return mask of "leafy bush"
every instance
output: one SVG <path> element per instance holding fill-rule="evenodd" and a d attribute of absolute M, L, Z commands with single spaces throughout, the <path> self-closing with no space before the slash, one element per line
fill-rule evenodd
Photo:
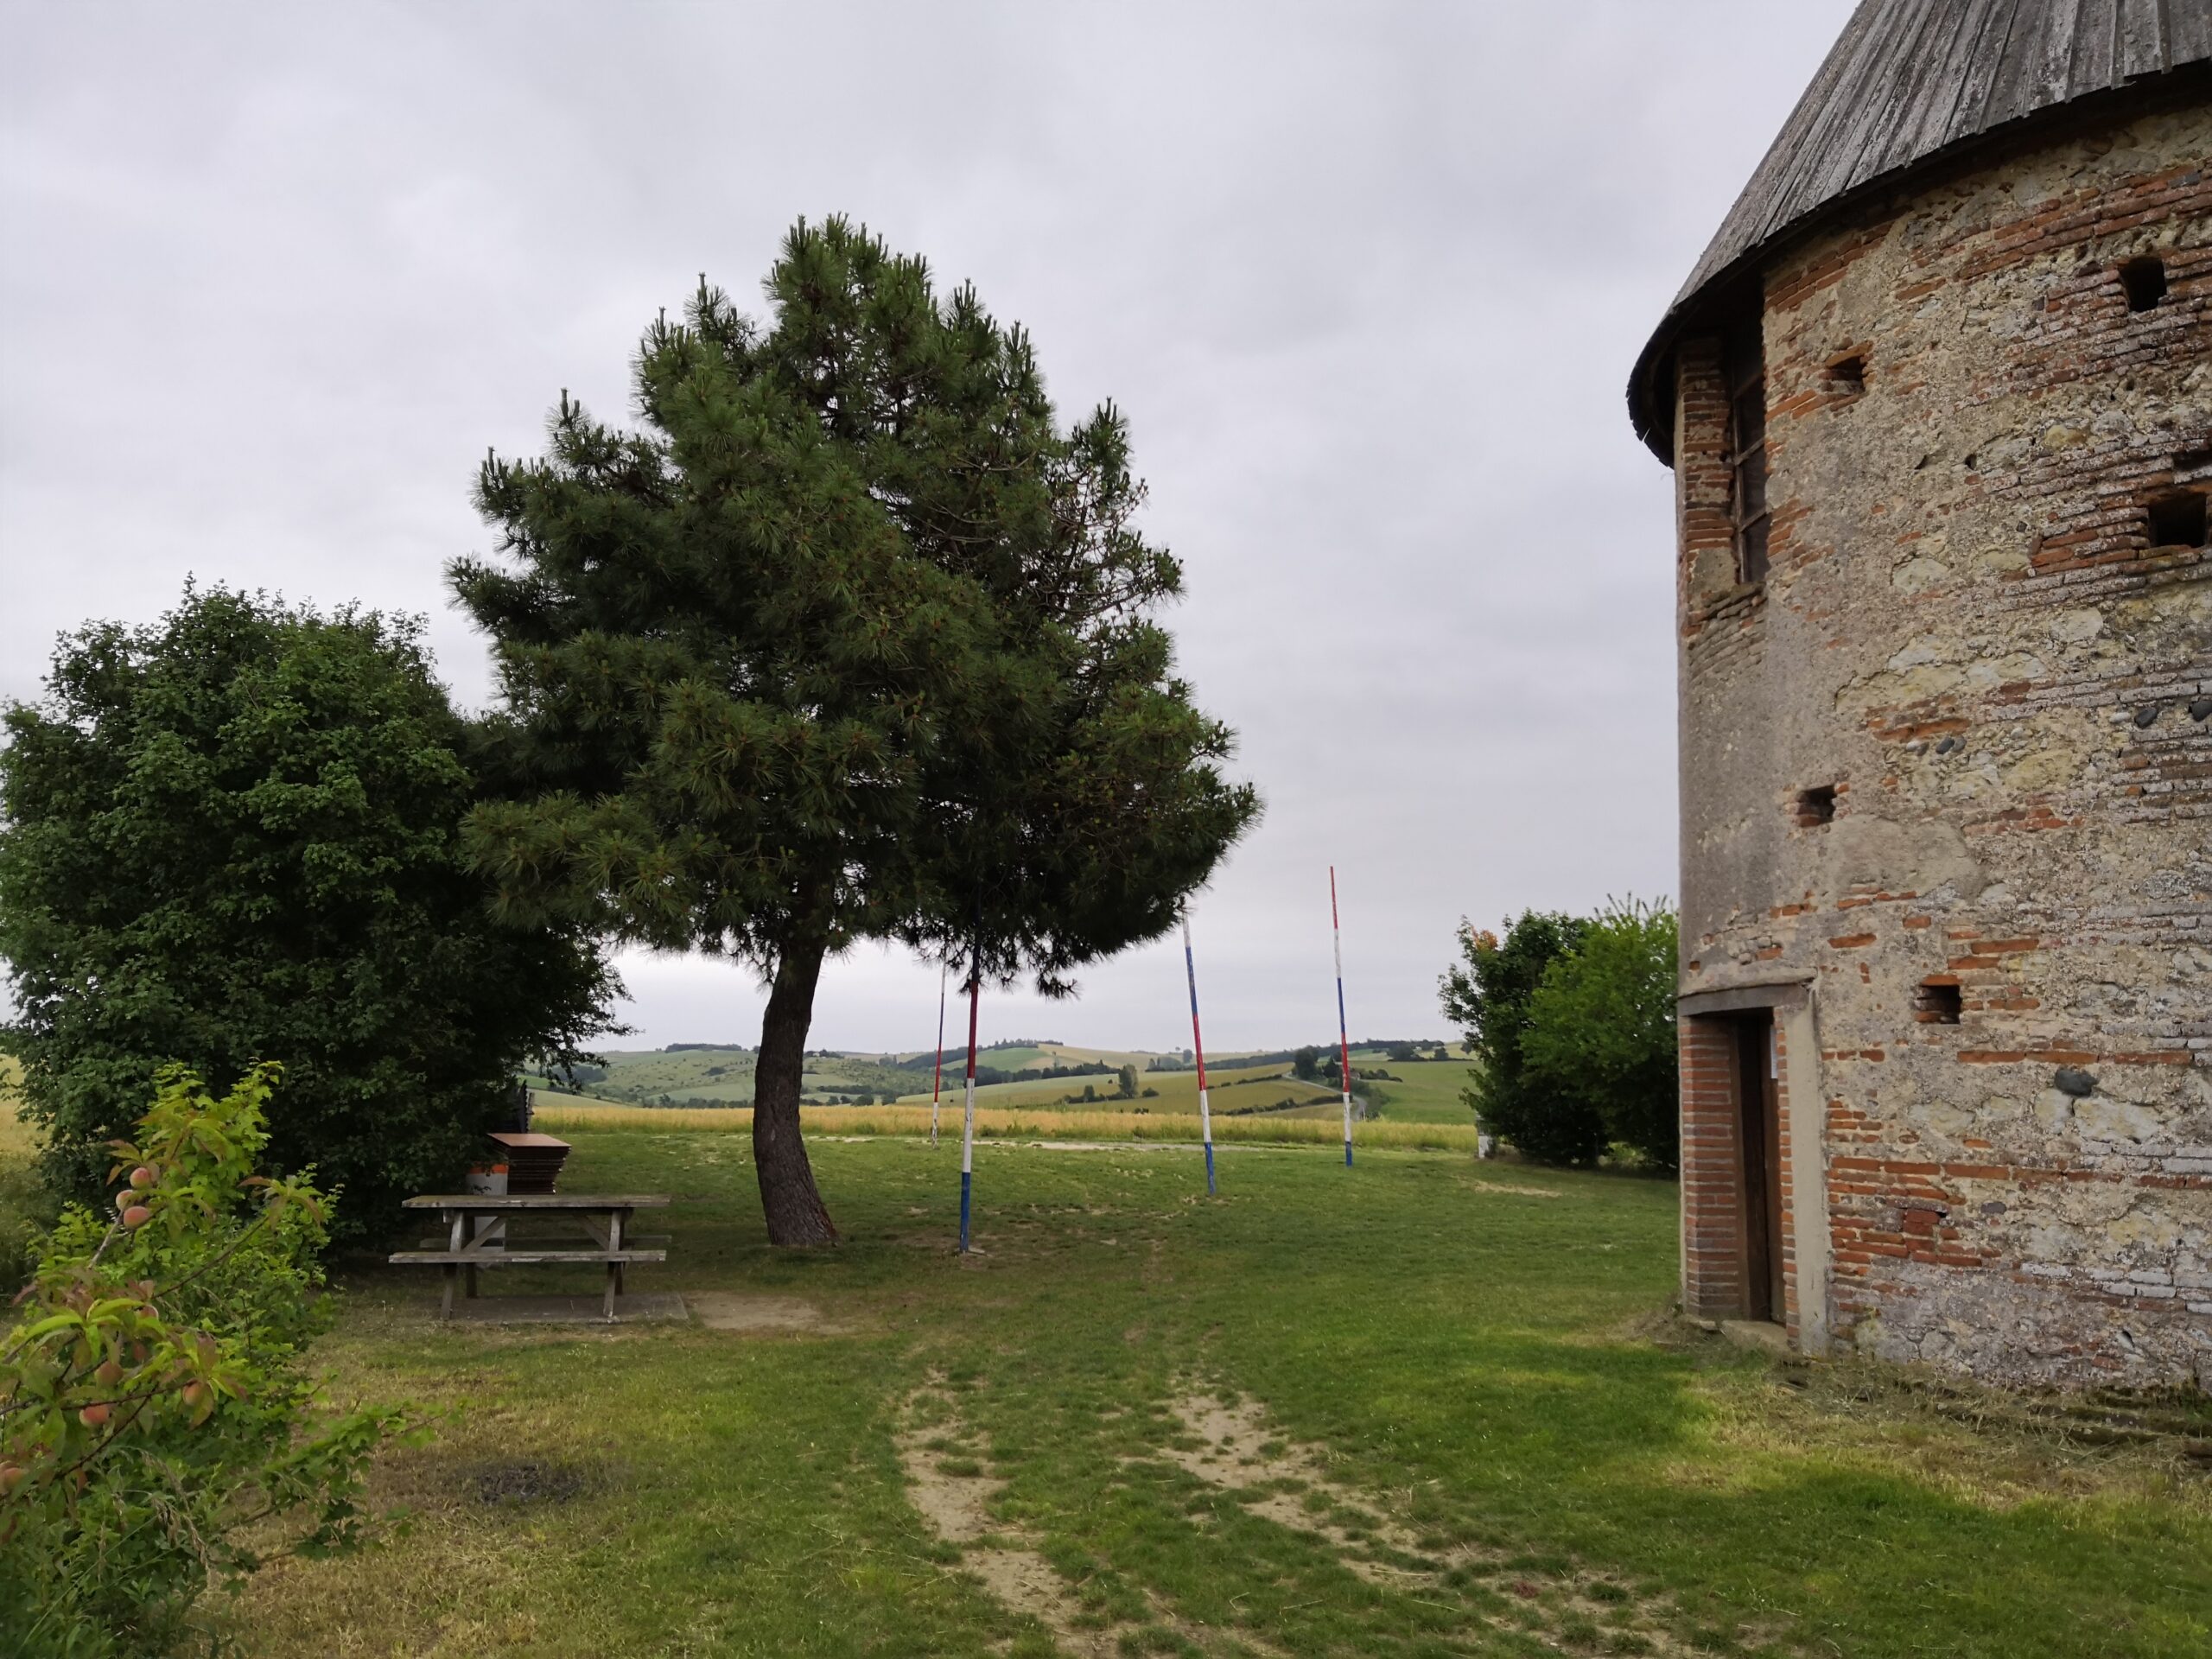
<path fill-rule="evenodd" d="M 1630 899 L 1613 903 L 1586 924 L 1576 948 L 1550 962 L 1529 1005 L 1521 1046 L 1529 1082 L 1550 1098 L 1578 1097 L 1596 1113 L 1611 1141 L 1628 1145 L 1661 1169 L 1673 1170 L 1680 1161 L 1675 1007 L 1678 921 L 1672 908 Z"/>
<path fill-rule="evenodd" d="M 1540 1162 L 1592 1165 L 1614 1143 L 1625 1144 L 1662 1169 L 1678 1166 L 1675 1007 L 1678 924 L 1672 908 L 1630 899 L 1589 918 L 1529 912 L 1509 923 L 1504 940 L 1463 922 L 1459 935 L 1464 963 L 1449 969 L 1441 984 L 1445 1012 L 1465 1026 L 1468 1044 L 1482 1052 L 1484 1065 L 1464 1096 L 1483 1125 Z"/>
<path fill-rule="evenodd" d="M 365 1465 L 380 1440 L 408 1426 L 401 1408 L 330 1412 L 301 1366 L 302 1349 L 327 1319 L 319 1260 L 332 1199 L 304 1175 L 287 1179 L 252 1173 L 269 1143 L 264 1108 L 277 1071 L 258 1066 L 221 1100 L 181 1067 L 166 1070 L 135 1142 L 117 1141 L 115 1175 L 128 1179 L 106 1213 L 72 1205 L 49 1237 L 0 1353 L 0 1618 L 19 1656 L 166 1650 L 181 1637 L 191 1607 L 212 1583 L 240 1579 L 276 1552 L 324 1554 L 355 1544 L 367 1520 L 359 1503 Z"/>
<path fill-rule="evenodd" d="M 1465 963 L 1450 968 L 1441 983 L 1443 1011 L 1465 1027 L 1469 1046 L 1480 1051 L 1484 1062 L 1464 1095 L 1481 1125 L 1539 1162 L 1593 1165 L 1606 1149 L 1608 1134 L 1595 1105 L 1553 1075 L 1532 1076 L 1524 1052 L 1532 1001 L 1551 966 L 1577 949 L 1588 924 L 1565 913 L 1528 912 L 1509 923 L 1504 938 L 1463 922 L 1459 934 Z"/>
<path fill-rule="evenodd" d="M 473 737 L 427 668 L 416 623 L 347 610 L 327 617 L 254 595 L 188 590 L 179 608 L 149 628 L 93 624 L 60 645 L 42 706 L 9 706 L 0 759 L 0 953 L 12 968 L 20 1018 L 8 1044 L 25 1065 L 23 1092 L 50 1136 L 41 1170 L 57 1190 L 89 1202 L 98 1198 L 108 1142 L 128 1131 L 163 1062 L 179 1060 L 207 1076 L 235 1077 L 262 1058 L 283 1062 L 287 1081 L 270 1130 L 275 1167 L 315 1166 L 346 1190 L 351 1229 L 382 1224 L 408 1192 L 449 1188 L 510 1105 L 513 1075 L 533 1055 L 558 1064 L 603 1022 L 610 982 L 592 943 L 574 929 L 504 925 L 490 914 L 487 883 L 461 868 L 460 823 L 480 793 L 467 761 Z"/>

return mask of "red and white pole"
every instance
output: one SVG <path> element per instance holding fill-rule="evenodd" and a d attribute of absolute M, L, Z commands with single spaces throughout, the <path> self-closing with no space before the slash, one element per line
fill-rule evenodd
<path fill-rule="evenodd" d="M 1181 918 L 1192 1014 L 1198 1102 L 1208 1191 L 1210 1195 L 1217 1193 L 1214 1148 L 1211 1138 L 1207 1086 L 1195 979 L 1195 971 L 1186 909 Z"/>
<path fill-rule="evenodd" d="M 1334 868 L 1330 866 L 1332 935 L 1335 957 L 1337 997 L 1339 1008 L 1340 1038 L 1340 1057 L 1344 1164 L 1350 1168 L 1353 1161 L 1352 1131 L 1352 1098 L 1350 1086 L 1351 1076 L 1349 1058 L 1348 1028 L 1345 1018 L 1337 887 Z"/>

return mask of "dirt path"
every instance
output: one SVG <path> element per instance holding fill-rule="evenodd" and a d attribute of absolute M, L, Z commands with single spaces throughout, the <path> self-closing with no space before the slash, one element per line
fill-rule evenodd
<path fill-rule="evenodd" d="M 1064 1580 L 1026 1541 L 1018 1529 L 995 1522 L 989 1510 L 1004 1484 L 986 1473 L 973 1448 L 965 1444 L 956 1400 L 935 1380 L 910 1401 L 896 1443 L 913 1503 L 942 1540 L 960 1548 L 963 1567 L 978 1578 L 995 1599 L 1016 1613 L 1030 1616 L 1048 1629 L 1061 1649 L 1083 1659 L 1115 1659 L 1113 1632 L 1092 1621 L 1086 1626 L 1083 1607 Z"/>
<path fill-rule="evenodd" d="M 1273 1431 L 1258 1403 L 1223 1392 L 1191 1388 L 1170 1403 L 1186 1435 L 1183 1443 L 1162 1447 L 1160 1454 L 1202 1482 L 1237 1494 L 1260 1493 L 1243 1503 L 1249 1512 L 1328 1543 L 1343 1566 L 1370 1583 L 1403 1592 L 1446 1593 L 1471 1569 L 1517 1604 L 1517 1617 L 1493 1620 L 1470 1608 L 1471 1620 L 1512 1626 L 1557 1649 L 1586 1653 L 1624 1652 L 1688 1658 L 1694 1651 L 1664 1628 L 1664 1605 L 1637 1598 L 1625 1586 L 1602 1575 L 1580 1573 L 1564 1580 L 1510 1576 L 1510 1553 L 1463 1544 L 1441 1552 L 1427 1549 L 1389 1502 L 1354 1490 L 1334 1476 L 1322 1453 Z"/>
<path fill-rule="evenodd" d="M 1641 1654 L 1688 1659 L 1694 1651 L 1671 1632 L 1671 1606 L 1598 1573 L 1521 1572 L 1510 1550 L 1473 1544 L 1431 1548 L 1406 1521 L 1403 1496 L 1363 1492 L 1338 1476 L 1326 1452 L 1275 1432 L 1257 1403 L 1224 1390 L 1188 1386 L 1169 1403 L 1178 1429 L 1154 1454 L 1209 1486 L 1235 1494 L 1247 1513 L 1322 1542 L 1341 1566 L 1376 1587 L 1440 1605 L 1463 1606 L 1468 1631 L 1510 1632 L 1565 1654 Z M 980 1445 L 964 1424 L 960 1394 L 935 1376 L 907 1402 L 895 1440 L 912 1503 L 940 1539 L 959 1549 L 961 1566 L 1008 1611 L 1033 1618 L 1072 1659 L 1118 1659 L 1143 1630 L 1166 1630 L 1202 1652 L 1270 1656 L 1280 1652 L 1247 1630 L 1215 1630 L 1178 1618 L 1149 1593 L 1147 1620 L 1117 1618 L 1083 1596 L 1036 1548 L 1034 1535 L 993 1514 L 1005 1483 L 990 1473 Z"/>

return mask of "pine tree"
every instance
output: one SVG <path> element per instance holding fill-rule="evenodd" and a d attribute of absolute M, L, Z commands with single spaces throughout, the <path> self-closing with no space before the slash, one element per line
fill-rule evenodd
<path fill-rule="evenodd" d="M 1110 405 L 1063 430 L 1024 330 L 998 324 L 968 286 L 939 300 L 925 264 L 840 219 L 793 228 L 766 282 L 770 321 L 756 325 L 703 280 L 682 323 L 660 318 L 645 334 L 635 376 L 642 430 L 603 426 L 563 394 L 543 460 L 486 462 L 478 500 L 501 537 L 498 557 L 454 566 L 455 591 L 498 644 L 504 709 L 493 722 L 509 799 L 476 812 L 469 844 L 517 917 L 582 918 L 623 940 L 735 957 L 767 982 L 752 1130 L 770 1239 L 802 1245 L 835 1239 L 798 1129 L 804 1051 L 823 960 L 862 939 L 897 939 L 997 983 L 1029 972 L 1046 994 L 1066 994 L 1075 969 L 1159 934 L 1259 810 L 1255 791 L 1223 776 L 1231 734 L 1194 707 L 1154 612 L 1180 590 L 1179 564 L 1132 527 L 1144 491 L 1131 472 L 1126 423 Z"/>

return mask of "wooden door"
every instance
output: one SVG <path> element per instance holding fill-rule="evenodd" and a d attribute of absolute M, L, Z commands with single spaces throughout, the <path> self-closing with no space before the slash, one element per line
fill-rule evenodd
<path fill-rule="evenodd" d="M 1778 1053 L 1771 1013 L 1761 1012 L 1738 1020 L 1738 1102 L 1745 1310 L 1751 1319 L 1782 1322 L 1785 1316 L 1783 1187 L 1779 1115 Z"/>

